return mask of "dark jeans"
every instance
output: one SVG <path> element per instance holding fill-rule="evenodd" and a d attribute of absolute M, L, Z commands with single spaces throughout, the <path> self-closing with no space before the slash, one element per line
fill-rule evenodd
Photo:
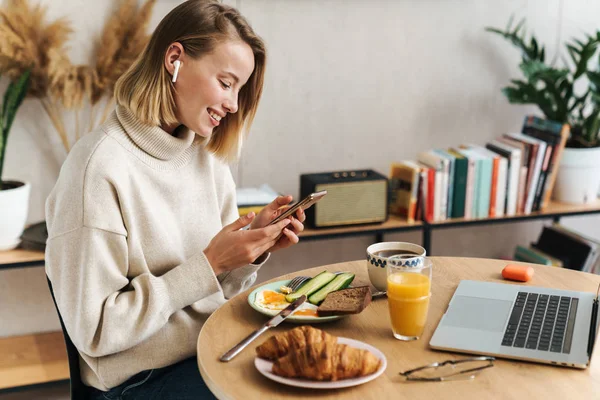
<path fill-rule="evenodd" d="M 153 400 L 163 400 L 214 399 L 216 398 L 207 387 L 202 378 L 199 372 L 196 357 L 192 357 L 176 364 L 164 368 L 144 371 L 135 375 L 131 378 L 122 384 L 105 392 L 92 388 L 91 400 L 132 400 L 136 399 Z"/>

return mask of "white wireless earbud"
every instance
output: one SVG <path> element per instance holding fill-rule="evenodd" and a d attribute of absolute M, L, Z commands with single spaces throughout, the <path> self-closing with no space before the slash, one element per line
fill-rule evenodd
<path fill-rule="evenodd" d="M 179 71 L 181 65 L 181 61 L 177 60 L 175 60 L 174 63 L 174 71 L 172 79 L 173 84 L 174 83 L 176 82 Z"/>

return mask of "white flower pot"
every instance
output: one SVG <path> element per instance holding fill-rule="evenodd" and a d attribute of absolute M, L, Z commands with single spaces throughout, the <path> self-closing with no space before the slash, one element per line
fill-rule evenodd
<path fill-rule="evenodd" d="M 11 181 L 4 181 L 4 187 L 8 186 L 8 189 L 0 190 L 0 251 L 10 250 L 18 246 L 20 242 L 20 237 L 25 227 L 29 206 L 30 184 L 21 182 Z"/>
<path fill-rule="evenodd" d="M 567 203 L 583 204 L 593 202 L 597 199 L 600 187 L 600 147 L 594 148 L 565 148 L 563 152 L 559 167 L 554 189 L 553 196 L 556 201 Z"/>

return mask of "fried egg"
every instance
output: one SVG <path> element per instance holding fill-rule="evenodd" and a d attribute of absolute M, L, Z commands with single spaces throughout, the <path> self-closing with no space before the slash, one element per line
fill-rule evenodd
<path fill-rule="evenodd" d="M 285 294 L 269 290 L 264 290 L 256 293 L 254 304 L 274 315 L 285 308 L 291 304 L 285 300 Z M 316 306 L 305 301 L 295 312 L 294 315 L 297 316 L 316 317 Z"/>
<path fill-rule="evenodd" d="M 262 308 L 270 310 L 275 310 L 280 311 L 286 308 L 290 303 L 287 302 L 284 294 L 280 293 L 270 290 L 263 290 L 263 291 L 256 293 L 255 304 Z"/>

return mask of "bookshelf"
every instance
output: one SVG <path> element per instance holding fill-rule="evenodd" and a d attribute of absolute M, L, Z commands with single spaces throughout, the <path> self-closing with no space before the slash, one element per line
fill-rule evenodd
<path fill-rule="evenodd" d="M 434 230 L 476 225 L 484 225 L 517 222 L 530 220 L 549 219 L 556 221 L 563 217 L 582 215 L 600 214 L 600 199 L 594 202 L 582 205 L 560 203 L 556 202 L 550 202 L 545 210 L 532 212 L 531 214 L 518 214 L 513 216 L 493 217 L 474 219 L 459 218 L 433 222 L 425 222 L 417 221 L 410 223 L 391 214 L 387 222 L 381 224 L 335 228 L 307 229 L 299 235 L 302 240 L 318 240 L 361 235 L 375 235 L 376 242 L 383 241 L 383 234 L 390 233 L 420 230 L 422 234 L 422 244 L 428 255 L 432 255 L 432 246 L 431 235 Z"/>
<path fill-rule="evenodd" d="M 584 215 L 600 214 L 600 198 L 595 201 L 587 204 L 570 204 L 554 202 L 550 202 L 544 210 L 536 211 L 529 214 L 518 214 L 508 217 L 490 217 L 478 219 L 467 219 L 463 218 L 449 219 L 444 221 L 428 222 L 424 223 L 423 232 L 423 247 L 427 250 L 427 254 L 431 256 L 431 235 L 434 230 L 467 226 L 496 224 L 527 221 L 529 220 L 552 219 L 558 223 L 561 217 Z"/>
<path fill-rule="evenodd" d="M 68 361 L 61 332 L 53 332 L 14 337 L 0 338 L 0 375 L 0 393 L 18 386 L 30 387 L 68 380 Z M 424 222 L 418 221 L 411 223 L 392 214 L 386 222 L 379 224 L 333 228 L 307 229 L 300 234 L 301 241 L 311 240 L 321 240 L 366 235 L 374 235 L 376 241 L 384 241 L 384 234 L 412 231 L 422 231 L 422 245 L 427 250 L 427 254 L 431 256 L 431 235 L 434 230 L 477 225 L 499 224 L 544 219 L 552 219 L 556 221 L 563 217 L 600 214 L 600 200 L 584 205 L 576 205 L 551 202 L 545 210 L 525 215 L 476 219 L 467 219 L 461 218 L 435 222 Z M 44 252 L 18 249 L 0 253 L 0 270 L 4 269 L 43 266 L 44 260 Z M 29 356 L 24 358 L 21 349 L 29 348 Z M 12 377 L 23 375 L 20 380 Z"/>
<path fill-rule="evenodd" d="M 10 251 L 0 252 L 0 269 L 20 268 L 32 266 L 38 266 L 43 265 L 44 261 L 44 253 L 40 251 L 36 251 L 20 249 L 16 249 Z"/>

